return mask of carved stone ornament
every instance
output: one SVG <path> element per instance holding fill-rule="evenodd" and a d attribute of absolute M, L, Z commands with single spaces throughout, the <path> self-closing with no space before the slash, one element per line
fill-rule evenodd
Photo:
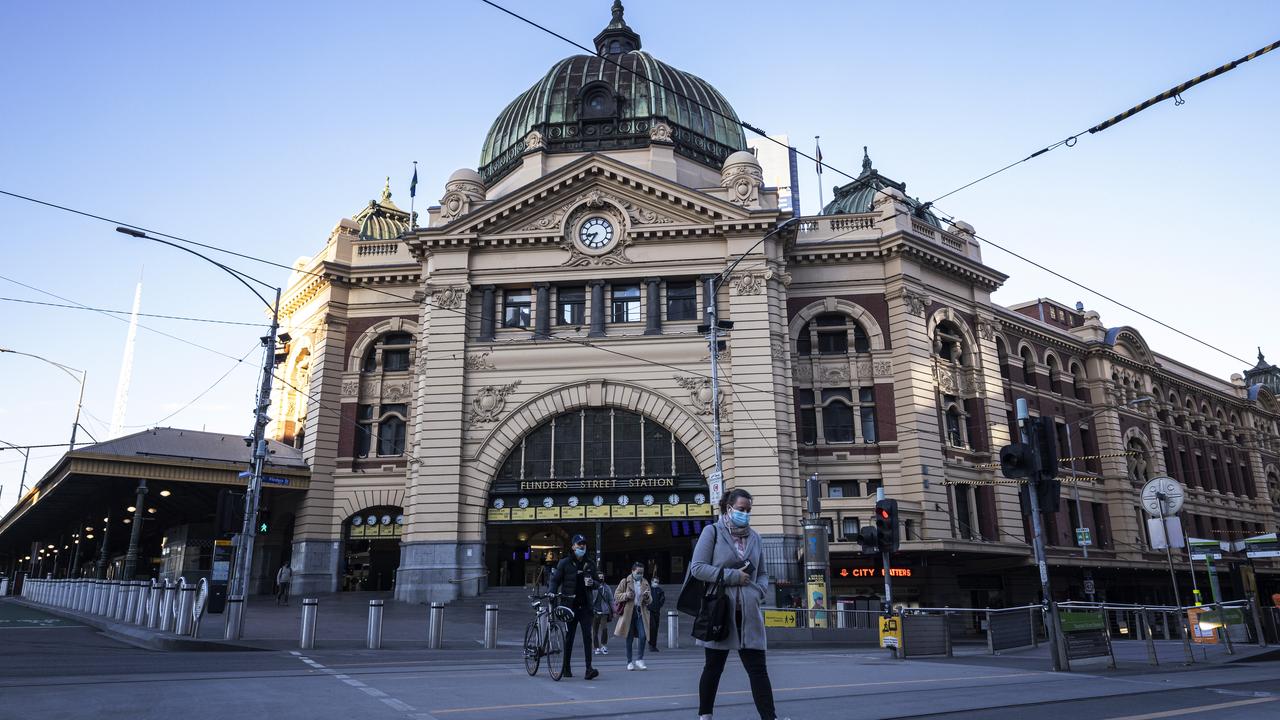
<path fill-rule="evenodd" d="M 761 168 L 753 163 L 741 163 L 725 168 L 722 174 L 721 187 L 728 189 L 728 200 L 743 207 L 758 206 L 760 188 L 763 184 L 763 177 Z"/>
<path fill-rule="evenodd" d="M 442 309 L 458 309 L 464 305 L 470 290 L 469 286 L 454 286 L 434 291 L 431 295 L 431 304 Z"/>
<path fill-rule="evenodd" d="M 387 402 L 396 403 L 406 400 L 410 397 L 410 386 L 408 382 L 400 382 L 384 386 L 382 394 L 382 399 Z"/>
<path fill-rule="evenodd" d="M 847 384 L 850 379 L 850 373 L 848 364 L 823 366 L 821 373 L 822 380 L 824 384 L 833 385 L 838 385 Z"/>
<path fill-rule="evenodd" d="M 979 321 L 978 326 L 979 334 L 981 339 L 991 341 L 995 339 L 997 332 L 997 327 L 993 322 L 985 321 Z"/>
<path fill-rule="evenodd" d="M 576 209 L 584 206 L 589 209 L 603 208 L 607 202 L 623 210 L 633 226 L 667 224 L 675 223 L 674 219 L 655 210 L 637 205 L 629 199 L 597 188 L 584 192 L 561 204 L 551 211 L 520 227 L 519 232 L 535 232 L 560 230 L 565 219 Z"/>
<path fill-rule="evenodd" d="M 695 408 L 699 415 L 710 415 L 713 409 L 711 385 L 709 377 L 672 376 L 674 380 L 680 387 L 689 391 L 689 404 Z M 719 403 L 723 409 L 724 396 L 721 390 L 719 399 Z"/>
<path fill-rule="evenodd" d="M 491 353 L 488 351 L 476 354 L 468 355 L 465 362 L 466 369 L 474 371 L 489 370 L 496 369 L 495 365 L 490 358 Z"/>
<path fill-rule="evenodd" d="M 349 379 L 343 381 L 341 388 L 341 394 L 345 397 L 353 397 L 357 395 L 359 391 L 359 379 Z"/>
<path fill-rule="evenodd" d="M 652 142 L 669 143 L 673 142 L 673 135 L 671 127 L 664 122 L 658 122 L 650 127 L 650 138 Z"/>
<path fill-rule="evenodd" d="M 888 360 L 878 360 L 873 362 L 873 371 L 875 376 L 881 376 L 890 375 L 892 372 L 892 362 Z"/>
<path fill-rule="evenodd" d="M 902 294 L 902 298 L 907 308 L 908 313 L 920 317 L 924 317 L 927 308 L 930 302 L 930 298 L 926 295 L 905 290 Z"/>
<path fill-rule="evenodd" d="M 768 280 L 774 277 L 773 270 L 765 270 L 761 272 L 751 272 L 735 274 L 731 280 L 731 285 L 736 291 L 738 295 L 752 295 L 761 294 L 764 290 Z"/>
<path fill-rule="evenodd" d="M 440 219 L 447 222 L 466 214 L 471 209 L 472 205 L 485 199 L 485 189 L 481 184 L 467 179 L 450 180 L 446 185 L 446 192 L 440 201 Z"/>
<path fill-rule="evenodd" d="M 607 199 L 602 191 L 594 190 L 587 193 L 585 201 L 568 214 L 564 229 L 559 240 L 559 245 L 570 254 L 563 265 L 569 267 L 626 265 L 633 262 L 626 254 L 627 249 L 635 242 L 627 230 L 629 217 L 617 199 L 611 196 Z M 579 225 L 590 216 L 606 216 L 616 228 L 616 240 L 602 252 L 586 251 L 575 241 Z"/>
<path fill-rule="evenodd" d="M 786 352 L 786 347 L 783 342 L 774 340 L 771 344 L 771 357 L 780 360 L 785 358 Z"/>
<path fill-rule="evenodd" d="M 530 151 L 537 150 L 543 150 L 546 146 L 545 139 L 541 132 L 534 130 L 525 137 L 526 150 Z"/>
<path fill-rule="evenodd" d="M 813 374 L 811 364 L 807 362 L 800 362 L 794 368 L 794 375 L 796 380 L 802 382 L 811 382 Z"/>
<path fill-rule="evenodd" d="M 872 377 L 874 373 L 872 361 L 861 360 L 856 362 L 855 367 L 857 377 L 862 378 L 868 378 Z"/>
<path fill-rule="evenodd" d="M 503 386 L 489 385 L 482 387 L 472 402 L 472 409 L 470 420 L 471 424 L 487 423 L 495 421 L 505 408 L 507 396 L 511 394 L 521 384 L 518 380 Z"/>

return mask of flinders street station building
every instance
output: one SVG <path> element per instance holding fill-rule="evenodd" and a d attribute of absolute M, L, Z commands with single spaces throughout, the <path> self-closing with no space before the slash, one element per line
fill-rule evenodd
<path fill-rule="evenodd" d="M 1055 596 L 1083 600 L 1087 578 L 1107 601 L 1172 602 L 1164 551 L 1153 550 L 1138 492 L 1148 478 L 1171 475 L 1188 490 L 1181 521 L 1188 536 L 1229 541 L 1278 530 L 1280 503 L 1280 369 L 1264 360 L 1228 379 L 1211 376 L 1150 348 L 1138 328 L 1109 326 L 1096 310 L 1043 298 L 1005 307 L 990 298 L 1008 276 L 985 262 L 971 224 L 939 220 L 891 175 L 891 158 L 863 158 L 861 171 L 816 214 L 802 216 L 749 147 L 732 105 L 711 83 L 652 56 L 616 3 L 612 19 L 595 39 L 597 53 L 560 59 L 515 99 L 494 98 L 495 120 L 477 144 L 477 166 L 423 181 L 417 193 L 440 200 L 418 219 L 396 204 L 388 190 L 336 226 L 312 256 L 298 261 L 284 293 L 281 322 L 290 339 L 273 392 L 271 433 L 286 484 L 265 489 L 273 523 L 260 539 L 254 574 L 265 592 L 280 562 L 292 563 L 295 593 L 382 590 L 411 602 L 475 596 L 495 587 L 528 585 L 581 532 L 615 582 L 637 559 L 670 585 L 682 581 L 700 528 L 714 519 L 707 482 L 717 460 L 712 416 L 719 415 L 725 486 L 748 488 L 779 605 L 804 582 L 805 480 L 817 473 L 830 545 L 830 599 L 879 597 L 884 582 L 855 541 L 880 489 L 899 502 L 904 539 L 896 556 L 895 600 L 908 605 L 994 607 L 1034 601 L 1040 592 L 1017 490 L 992 465 L 1009 439 L 1016 399 L 1055 422 L 1064 477 L 1075 479 L 1044 523 Z M 1222 564 L 1226 597 L 1280 591 L 1280 564 L 1260 561 Z M 30 550 L 38 525 L 21 503 L 0 525 L 0 549 Z M 699 328 L 711 303 L 731 326 L 714 350 Z M 92 447 L 69 454 L 42 483 L 93 461 Z M 190 549 L 207 526 L 188 512 L 182 532 Z M 159 536 L 146 535 L 142 551 L 169 558 Z M 1192 584 L 1184 554 L 1178 568 L 1184 604 Z M 1076 543 L 1076 528 L 1091 529 L 1087 556 Z M 719 393 L 710 388 L 712 351 L 719 363 Z"/>

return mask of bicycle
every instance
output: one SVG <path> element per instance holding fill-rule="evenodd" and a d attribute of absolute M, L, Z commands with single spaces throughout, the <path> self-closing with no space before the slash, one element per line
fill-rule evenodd
<path fill-rule="evenodd" d="M 560 595 L 548 593 L 528 596 L 535 601 L 531 604 L 535 611 L 535 617 L 527 625 L 523 647 L 526 672 L 531 676 L 536 676 L 543 657 L 547 658 L 547 671 L 555 682 L 563 677 L 563 661 L 561 657 L 563 653 L 568 623 L 573 620 L 573 610 L 558 603 Z"/>

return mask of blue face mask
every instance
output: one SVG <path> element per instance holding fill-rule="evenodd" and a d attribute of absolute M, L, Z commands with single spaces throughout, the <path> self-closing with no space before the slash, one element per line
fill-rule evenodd
<path fill-rule="evenodd" d="M 574 548 L 574 553 L 575 557 L 579 559 L 583 558 L 586 554 L 586 548 Z"/>
<path fill-rule="evenodd" d="M 732 523 L 738 527 L 748 527 L 750 523 L 750 513 L 734 509 L 730 511 L 730 519 Z"/>

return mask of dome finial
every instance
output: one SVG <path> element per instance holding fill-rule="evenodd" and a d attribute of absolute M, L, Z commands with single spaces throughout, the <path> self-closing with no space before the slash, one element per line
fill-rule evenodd
<path fill-rule="evenodd" d="M 389 179 L 387 175 L 385 184 L 381 194 L 381 200 L 384 202 L 389 201 L 391 198 L 390 184 Z"/>
<path fill-rule="evenodd" d="M 641 49 L 640 38 L 626 23 L 624 16 L 625 8 L 620 0 L 614 0 L 611 9 L 611 22 L 595 37 L 595 45 L 599 55 L 617 55 Z"/>
<path fill-rule="evenodd" d="M 862 172 L 864 175 L 873 171 L 872 163 L 868 153 L 868 147 L 864 145 L 864 157 L 862 161 Z"/>

